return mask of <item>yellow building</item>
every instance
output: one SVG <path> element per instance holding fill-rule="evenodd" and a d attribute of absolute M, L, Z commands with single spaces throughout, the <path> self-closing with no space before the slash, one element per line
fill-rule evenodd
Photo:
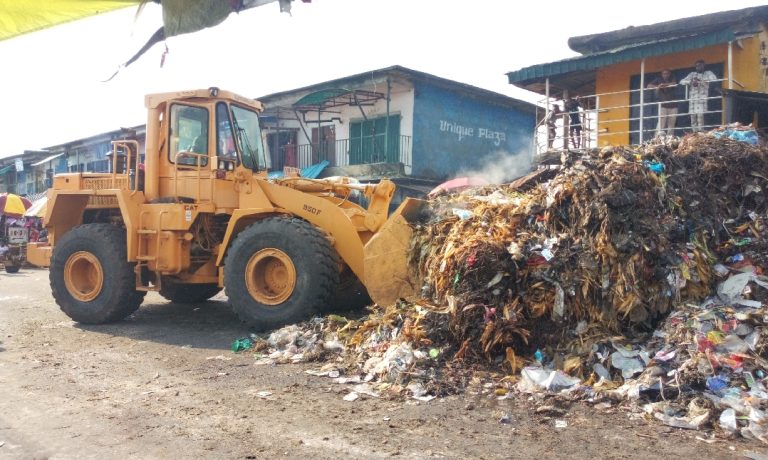
<path fill-rule="evenodd" d="M 691 131 L 691 111 L 696 112 L 689 98 L 695 95 L 692 84 L 681 84 L 695 68 L 695 61 L 704 60 L 706 69 L 717 77 L 709 85 L 704 115 L 704 130 L 736 122 L 751 124 L 764 132 L 768 126 L 768 5 L 676 20 L 568 39 L 569 47 L 583 56 L 527 67 L 507 74 L 509 83 L 545 96 L 540 105 L 542 114 L 548 114 L 554 104 L 562 105 L 569 96 L 578 95 L 582 109 L 579 113 L 584 127 L 580 146 L 587 147 L 643 143 L 658 134 L 659 96 L 654 84 L 663 69 L 669 69 L 676 84 L 668 91 L 675 96 L 664 107 L 674 106 L 679 114 L 675 118 L 674 134 L 679 136 Z M 573 147 L 574 141 L 568 142 L 570 117 L 561 114 L 562 121 L 556 126 L 561 148 L 564 144 Z M 546 142 L 537 141 L 541 151 Z"/>

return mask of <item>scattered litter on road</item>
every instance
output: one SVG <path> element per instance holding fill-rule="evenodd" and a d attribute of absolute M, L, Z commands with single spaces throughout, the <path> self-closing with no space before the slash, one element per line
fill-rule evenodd
<path fill-rule="evenodd" d="M 346 395 L 343 398 L 344 401 L 350 401 L 348 402 L 356 401 L 360 397 L 358 393 L 354 392 L 351 392 Z"/>
<path fill-rule="evenodd" d="M 249 338 L 244 338 L 236 339 L 232 344 L 231 348 L 233 352 L 237 352 L 249 349 L 253 347 L 253 341 Z"/>

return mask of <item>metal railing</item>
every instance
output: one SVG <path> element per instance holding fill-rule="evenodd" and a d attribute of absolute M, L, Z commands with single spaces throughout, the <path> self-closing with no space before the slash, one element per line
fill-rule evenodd
<path fill-rule="evenodd" d="M 702 115 L 703 120 L 700 126 L 692 128 L 692 118 L 694 114 L 690 112 L 690 101 L 688 97 L 688 85 L 677 85 L 669 86 L 684 93 L 682 97 L 667 101 L 659 101 L 653 97 L 655 88 L 636 89 L 583 96 L 579 99 L 583 110 L 579 110 L 578 116 L 581 121 L 582 130 L 580 135 L 570 129 L 570 114 L 566 111 L 561 112 L 555 119 L 554 136 L 550 131 L 546 116 L 537 124 L 534 136 L 537 155 L 551 150 L 578 149 L 586 149 L 598 146 L 598 138 L 606 136 L 626 138 L 626 144 L 630 145 L 643 143 L 656 137 L 669 135 L 680 136 L 691 131 L 706 130 L 722 126 L 723 122 L 722 118 L 724 103 L 722 96 L 716 95 L 701 99 L 706 110 L 697 112 Z M 677 105 L 677 115 L 669 115 L 675 124 L 662 132 L 659 128 L 661 103 Z M 718 90 L 721 79 L 710 81 L 710 94 Z M 548 114 L 547 99 L 538 102 L 539 109 Z M 549 100 L 549 111 L 554 103 L 563 108 L 564 102 Z M 617 100 L 625 101 L 621 103 L 610 102 Z"/>
<path fill-rule="evenodd" d="M 317 142 L 308 144 L 290 145 L 281 146 L 272 168 L 280 171 L 284 166 L 303 168 L 327 160 L 330 166 L 346 166 L 358 164 L 391 163 L 401 163 L 409 167 L 412 163 L 412 137 L 401 135 L 397 141 L 386 145 L 384 138 L 345 139 Z"/>

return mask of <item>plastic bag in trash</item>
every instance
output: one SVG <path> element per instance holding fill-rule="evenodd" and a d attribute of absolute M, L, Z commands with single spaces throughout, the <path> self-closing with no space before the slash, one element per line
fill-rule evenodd
<path fill-rule="evenodd" d="M 535 392 L 544 389 L 555 392 L 570 389 L 579 384 L 581 380 L 577 378 L 569 376 L 561 371 L 548 370 L 537 367 L 530 366 L 523 369 L 521 374 L 522 378 L 517 387 L 522 391 L 527 392 Z"/>

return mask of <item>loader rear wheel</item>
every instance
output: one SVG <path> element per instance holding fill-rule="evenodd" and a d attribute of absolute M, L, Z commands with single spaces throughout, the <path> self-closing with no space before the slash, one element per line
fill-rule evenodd
<path fill-rule="evenodd" d="M 127 254 L 125 230 L 108 224 L 88 224 L 74 228 L 57 241 L 52 254 L 49 278 L 54 298 L 62 311 L 75 321 L 86 324 L 98 324 L 116 321 L 124 318 L 134 312 L 142 302 L 145 292 L 135 290 L 134 264 L 127 262 Z"/>
<path fill-rule="evenodd" d="M 159 294 L 166 299 L 174 303 L 187 304 L 201 303 L 206 301 L 221 291 L 221 288 L 216 284 L 185 284 L 167 280 L 163 280 Z"/>
<path fill-rule="evenodd" d="M 331 302 L 339 277 L 340 258 L 323 232 L 302 219 L 285 217 L 271 217 L 255 223 L 241 232 L 228 250 L 224 270 L 226 292 L 233 309 L 242 320 L 259 330 L 266 330 L 306 319 L 322 309 Z"/>
<path fill-rule="evenodd" d="M 5 265 L 5 271 L 10 274 L 18 273 L 20 270 L 21 266 L 11 265 Z"/>

